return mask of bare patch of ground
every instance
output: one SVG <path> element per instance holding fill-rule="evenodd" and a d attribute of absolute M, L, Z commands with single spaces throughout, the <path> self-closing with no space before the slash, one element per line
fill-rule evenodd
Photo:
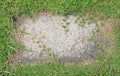
<path fill-rule="evenodd" d="M 25 49 L 22 50 L 26 50 L 21 53 L 18 53 L 14 55 L 13 56 L 10 60 L 10 64 L 29 64 L 38 63 L 51 62 L 55 60 L 55 59 L 60 61 L 60 62 L 73 64 L 83 63 L 86 65 L 90 64 L 92 60 L 96 60 L 97 56 L 101 53 L 102 53 L 101 49 L 102 47 L 98 44 L 101 43 L 107 45 L 114 43 L 110 40 L 109 36 L 106 36 L 107 32 L 111 32 L 113 31 L 112 28 L 115 27 L 111 25 L 113 24 L 108 24 L 112 21 L 110 20 L 105 21 L 104 20 L 104 25 L 100 25 L 103 21 L 97 21 L 99 26 L 97 26 L 97 24 L 93 22 L 91 23 L 87 20 L 78 15 L 69 15 L 65 17 L 61 15 L 55 15 L 48 13 L 40 13 L 36 15 L 32 18 L 32 19 L 23 15 L 18 19 L 17 25 L 17 29 L 15 39 L 23 45 L 25 46 Z M 96 32 L 99 30 L 101 32 Z"/>

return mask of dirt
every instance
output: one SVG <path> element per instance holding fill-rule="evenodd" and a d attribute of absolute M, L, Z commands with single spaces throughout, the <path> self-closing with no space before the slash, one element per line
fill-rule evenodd
<path fill-rule="evenodd" d="M 39 63 L 50 62 L 54 61 L 54 59 L 61 61 L 59 62 L 75 64 L 84 63 L 87 65 L 91 63 L 91 61 L 96 60 L 97 58 L 101 53 L 102 52 L 100 48 L 98 48 L 98 43 L 102 42 L 103 43 L 107 46 L 115 45 L 114 44 L 114 43 L 109 37 L 108 32 L 113 32 L 113 29 L 114 27 L 111 20 L 107 20 L 101 21 L 97 19 L 96 20 L 99 26 L 97 27 L 96 23 L 93 22 L 89 24 L 89 21 L 86 16 L 84 27 L 79 26 L 77 25 L 79 24 L 74 21 L 80 16 L 78 15 L 76 16 L 72 15 L 68 15 L 68 17 L 65 17 L 61 15 L 54 15 L 50 13 L 47 13 L 43 12 L 45 13 L 41 13 L 34 15 L 34 17 L 32 19 L 24 15 L 24 14 L 18 19 L 17 24 L 17 28 L 15 36 L 16 41 L 20 42 L 23 46 L 24 44 L 25 49 L 21 50 L 22 52 L 17 53 L 11 57 L 9 63 L 12 64 L 30 64 Z M 79 23 L 82 23 L 82 18 L 81 16 L 78 20 Z M 105 25 L 104 27 L 100 25 L 103 21 Z M 91 39 L 94 35 L 95 37 L 95 39 Z M 101 32 L 97 32 L 98 29 Z"/>

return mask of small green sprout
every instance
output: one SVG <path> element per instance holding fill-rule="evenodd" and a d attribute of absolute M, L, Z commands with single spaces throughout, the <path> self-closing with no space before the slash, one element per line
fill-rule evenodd
<path fill-rule="evenodd" d="M 66 29 L 67 28 L 64 24 L 63 28 Z"/>
<path fill-rule="evenodd" d="M 78 17 L 75 19 L 75 23 L 79 23 L 78 22 L 80 19 L 80 17 Z"/>
<path fill-rule="evenodd" d="M 66 21 L 66 25 L 69 25 L 71 23 L 67 22 Z"/>
<path fill-rule="evenodd" d="M 51 48 L 45 46 L 41 47 L 42 49 L 42 51 L 50 51 L 51 49 Z"/>
<path fill-rule="evenodd" d="M 25 31 L 21 31 L 22 34 L 31 34 Z"/>
<path fill-rule="evenodd" d="M 35 18 L 32 17 L 31 19 L 33 22 L 34 23 L 36 21 Z"/>
<path fill-rule="evenodd" d="M 62 20 L 65 22 L 68 20 L 64 19 Z"/>
<path fill-rule="evenodd" d="M 82 20 L 81 21 L 79 24 L 78 22 L 78 26 L 81 26 L 83 29 L 85 26 L 85 20 L 84 19 Z"/>
<path fill-rule="evenodd" d="M 68 28 L 67 30 L 66 28 L 65 32 L 69 32 Z"/>
<path fill-rule="evenodd" d="M 102 22 L 101 25 L 103 27 L 106 25 Z"/>
<path fill-rule="evenodd" d="M 96 30 L 97 33 L 101 32 L 99 31 L 101 30 Z"/>
<path fill-rule="evenodd" d="M 47 51 L 50 51 L 52 49 L 50 48 L 46 48 Z"/>

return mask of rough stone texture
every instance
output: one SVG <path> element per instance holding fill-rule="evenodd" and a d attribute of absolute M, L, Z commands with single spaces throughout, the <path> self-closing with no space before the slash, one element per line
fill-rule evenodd
<path fill-rule="evenodd" d="M 97 47 L 96 41 L 91 39 L 97 29 L 96 24 L 94 23 L 88 24 L 87 20 L 86 22 L 85 20 L 85 25 L 83 20 L 81 17 L 72 15 L 68 15 L 68 17 L 66 17 L 59 15 L 53 15 L 46 13 L 41 13 L 34 22 L 29 18 L 24 19 L 24 23 L 20 24 L 18 28 L 17 39 L 20 43 L 24 45 L 28 51 L 26 51 L 21 54 L 19 54 L 19 58 L 18 59 L 14 58 L 11 59 L 11 63 L 25 63 L 44 62 L 48 62 L 55 58 L 60 58 L 58 59 L 62 62 L 73 62 L 78 63 L 87 60 L 92 60 L 96 58 L 96 57 L 99 53 L 99 51 Z M 80 26 L 79 24 L 80 22 Z M 82 26 L 84 27 L 81 27 Z"/>

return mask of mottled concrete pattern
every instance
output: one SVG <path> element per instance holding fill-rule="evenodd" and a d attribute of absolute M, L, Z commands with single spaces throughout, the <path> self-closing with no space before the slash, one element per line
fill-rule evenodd
<path fill-rule="evenodd" d="M 42 14 L 38 15 L 35 21 L 29 18 L 24 19 L 24 22 L 22 23 L 18 26 L 16 36 L 17 34 L 17 40 L 22 44 L 23 44 L 28 51 L 24 51 L 23 53 L 19 54 L 19 56 L 16 60 L 16 58 L 14 58 L 10 61 L 13 63 L 25 63 L 44 62 L 48 62 L 56 58 L 60 60 L 62 62 L 73 62 L 78 63 L 87 60 L 92 60 L 96 58 L 99 52 L 98 48 L 97 47 L 96 40 L 91 38 L 96 35 L 94 35 L 97 29 L 96 24 L 94 23 L 89 23 L 81 17 L 79 15 L 75 16 L 73 15 L 69 15 L 66 17 L 65 17 L 61 15 L 54 15 L 46 13 L 40 13 Z"/>

